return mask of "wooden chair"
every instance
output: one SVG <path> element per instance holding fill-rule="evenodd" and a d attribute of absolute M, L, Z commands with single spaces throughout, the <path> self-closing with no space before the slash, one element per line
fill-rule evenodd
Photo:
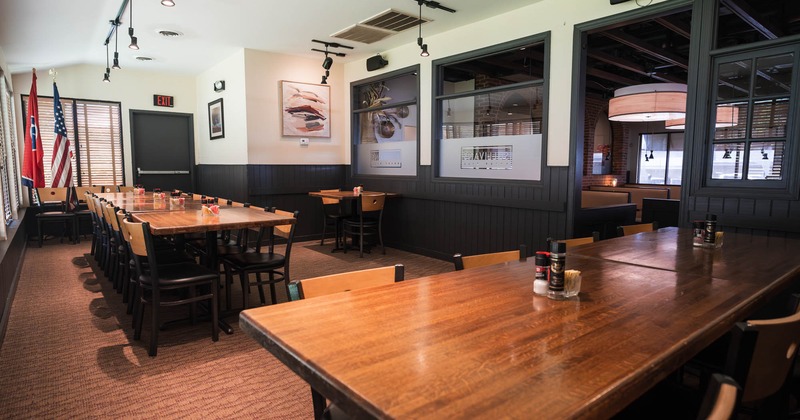
<path fill-rule="evenodd" d="M 401 263 L 391 266 L 341 273 L 294 281 L 289 284 L 290 300 L 297 300 L 317 297 L 330 294 L 383 285 L 404 281 L 404 267 Z"/>
<path fill-rule="evenodd" d="M 404 267 L 401 263 L 394 266 L 390 266 L 342 273 L 295 281 L 289 283 L 289 299 L 293 301 L 372 287 L 380 286 L 404 281 Z M 312 401 L 314 409 L 314 419 L 345 419 L 350 418 L 333 404 L 328 405 L 324 396 L 312 388 Z"/>
<path fill-rule="evenodd" d="M 290 280 L 290 259 L 295 230 L 297 223 L 289 225 L 283 225 L 260 229 L 254 251 L 221 256 L 221 260 L 225 270 L 227 293 L 227 305 L 230 306 L 232 277 L 235 272 L 239 274 L 242 291 L 243 310 L 249 307 L 249 289 L 251 285 L 257 285 L 262 305 L 266 303 L 263 289 L 263 285 L 269 284 L 270 288 L 271 303 L 278 303 L 275 288 L 275 283 L 284 282 L 288 297 L 288 284 Z M 283 237 L 286 241 L 285 252 L 281 254 L 275 252 L 275 236 Z M 289 212 L 272 208 L 267 210 L 283 216 L 292 216 L 297 220 L 299 216 L 299 211 Z M 251 283 L 248 278 L 251 273 L 256 273 L 256 281 Z M 267 243 L 266 251 L 262 245 L 266 237 Z M 268 279 L 262 279 L 262 274 L 268 274 Z"/>
<path fill-rule="evenodd" d="M 120 227 L 116 213 L 117 210 L 112 203 L 108 203 L 103 207 L 104 217 L 108 224 L 109 244 L 108 252 L 109 250 L 108 276 L 117 292 L 123 292 L 123 271 L 124 267 L 119 266 L 125 259 L 127 253 L 123 250 L 121 256 L 122 241 Z"/>
<path fill-rule="evenodd" d="M 713 374 L 708 388 L 697 418 L 699 420 L 727 420 L 731 418 L 736 407 L 737 403 L 737 396 L 740 390 L 739 386 L 734 379 L 728 376 L 720 374 Z"/>
<path fill-rule="evenodd" d="M 600 235 L 598 231 L 593 231 L 592 236 L 586 237 L 567 239 L 558 241 L 566 244 L 568 250 L 573 247 L 585 244 L 596 242 L 600 240 Z"/>
<path fill-rule="evenodd" d="M 132 186 L 128 186 L 120 185 L 117 188 L 119 193 L 120 192 L 132 192 L 134 191 L 134 187 Z"/>
<path fill-rule="evenodd" d="M 517 260 L 525 260 L 527 257 L 526 248 L 525 244 L 521 244 L 518 250 L 500 252 L 467 256 L 462 256 L 462 254 L 458 253 L 453 256 L 455 271 L 472 268 L 502 263 Z"/>
<path fill-rule="evenodd" d="M 636 224 L 634 225 L 618 226 L 617 231 L 618 236 L 625 236 L 632 235 L 637 233 L 657 231 L 658 227 L 657 222 L 652 222 L 650 223 Z"/>
<path fill-rule="evenodd" d="M 135 303 L 137 307 L 135 320 L 134 339 L 140 340 L 145 306 L 150 305 L 152 312 L 150 331 L 150 343 L 148 353 L 152 358 L 157 355 L 158 336 L 161 323 L 161 308 L 182 305 L 190 305 L 190 316 L 194 323 L 195 319 L 197 302 L 208 301 L 211 314 L 211 332 L 213 341 L 218 341 L 219 335 L 217 294 L 219 287 L 219 274 L 213 270 L 195 263 L 179 263 L 167 265 L 159 265 L 153 240 L 148 223 L 135 223 L 126 219 L 122 222 L 126 227 L 130 248 L 134 258 L 138 277 L 139 296 Z M 168 294 L 169 291 L 186 292 L 177 294 Z"/>
<path fill-rule="evenodd" d="M 43 241 L 45 233 L 46 224 L 55 223 L 65 226 L 62 235 L 68 233 L 73 244 L 79 241 L 77 227 L 77 218 L 74 213 L 66 211 L 67 192 L 67 188 L 36 188 L 39 205 L 39 212 L 35 215 L 37 222 L 39 247 L 43 247 Z"/>
<path fill-rule="evenodd" d="M 742 388 L 740 403 L 757 408 L 761 415 L 768 417 L 785 415 L 788 408 L 788 396 L 787 381 L 791 373 L 800 340 L 800 311 L 786 317 L 763 320 L 753 320 L 737 323 L 732 330 L 731 341 L 724 372 L 733 378 Z"/>
<path fill-rule="evenodd" d="M 340 199 L 321 197 L 321 200 L 323 208 L 323 226 L 322 237 L 320 241 L 320 246 L 324 245 L 324 243 L 327 227 L 332 226 L 335 231 L 335 248 L 339 248 L 342 222 L 347 215 L 343 213 Z M 330 192 L 339 192 L 341 189 L 331 189 L 327 190 L 320 190 L 321 193 Z"/>
<path fill-rule="evenodd" d="M 118 192 L 118 187 L 115 185 L 94 185 L 92 186 L 101 188 L 101 193 L 109 193 Z"/>
<path fill-rule="evenodd" d="M 382 215 L 386 196 L 385 192 L 380 194 L 362 194 L 357 201 L 357 215 L 352 217 L 343 219 L 342 231 L 344 238 L 344 252 L 346 253 L 348 248 L 347 237 L 349 236 L 353 239 L 358 238 L 359 244 L 360 257 L 363 257 L 364 249 L 364 244 L 367 238 L 376 237 L 382 249 L 382 253 L 385 254 L 385 249 L 382 237 Z"/>

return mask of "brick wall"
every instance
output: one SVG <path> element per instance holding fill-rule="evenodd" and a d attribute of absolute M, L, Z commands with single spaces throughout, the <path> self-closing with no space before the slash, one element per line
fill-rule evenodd
<path fill-rule="evenodd" d="M 583 169 L 582 185 L 584 189 L 591 185 L 611 185 L 613 179 L 617 180 L 618 185 L 624 185 L 628 166 L 628 130 L 619 122 L 611 122 L 612 142 L 612 169 L 610 175 L 592 175 L 592 155 L 594 147 L 594 133 L 596 124 L 599 117 L 608 111 L 608 100 L 592 97 L 586 97 L 584 136 Z"/>

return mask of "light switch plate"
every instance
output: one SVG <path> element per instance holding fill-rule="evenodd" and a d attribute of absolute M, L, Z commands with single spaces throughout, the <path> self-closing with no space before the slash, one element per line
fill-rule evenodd
<path fill-rule="evenodd" d="M 303 146 L 308 146 L 310 142 L 309 139 L 310 138 L 300 138 L 300 145 Z"/>

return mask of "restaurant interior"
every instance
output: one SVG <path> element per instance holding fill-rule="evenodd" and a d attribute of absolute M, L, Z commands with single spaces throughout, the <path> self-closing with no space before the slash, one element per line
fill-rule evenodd
<path fill-rule="evenodd" d="M 254 0 L 45 0 L 0 3 L 0 373 L 0 417 L 409 418 L 794 418 L 800 410 L 800 368 L 795 364 L 800 332 L 800 105 L 800 3 L 790 0 L 444 0 L 262 2 Z"/>

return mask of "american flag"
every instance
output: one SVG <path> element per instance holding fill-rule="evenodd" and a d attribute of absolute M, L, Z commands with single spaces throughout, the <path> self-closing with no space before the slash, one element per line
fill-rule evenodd
<path fill-rule="evenodd" d="M 54 97 L 54 110 L 55 118 L 54 131 L 56 135 L 54 144 L 53 155 L 51 165 L 52 183 L 52 187 L 68 187 L 72 186 L 72 176 L 70 142 L 68 138 L 63 112 L 57 87 L 55 82 L 53 83 Z"/>

